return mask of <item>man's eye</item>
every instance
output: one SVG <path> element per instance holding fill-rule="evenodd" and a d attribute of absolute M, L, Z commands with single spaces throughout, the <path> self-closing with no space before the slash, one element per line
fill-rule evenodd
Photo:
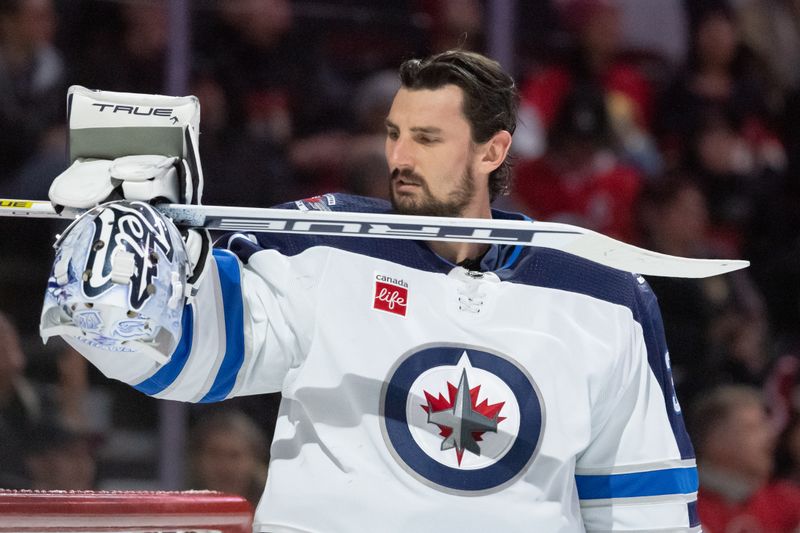
<path fill-rule="evenodd" d="M 436 142 L 436 140 L 432 138 L 424 136 L 421 136 L 416 139 L 422 144 L 431 144 L 435 142 Z"/>
<path fill-rule="evenodd" d="M 387 135 L 389 139 L 396 140 L 399 136 L 397 132 L 392 130 L 391 130 L 387 132 Z"/>

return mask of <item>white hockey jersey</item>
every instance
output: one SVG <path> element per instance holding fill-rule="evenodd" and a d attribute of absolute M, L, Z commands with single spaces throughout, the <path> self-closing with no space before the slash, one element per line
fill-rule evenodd
<path fill-rule="evenodd" d="M 696 505 L 697 478 L 694 457 L 671 379 L 668 354 L 656 300 L 644 279 L 552 250 L 526 247 L 492 247 L 477 271 L 468 271 L 437 256 L 423 242 L 261 234 L 226 236 L 196 299 L 184 312 L 182 341 L 165 365 L 131 354 L 109 354 L 81 345 L 75 346 L 108 376 L 122 380 L 155 397 L 196 402 L 218 401 L 235 396 L 281 391 L 282 403 L 272 443 L 269 479 L 255 516 L 256 532 L 463 532 L 700 531 Z M 340 195 L 328 195 L 295 203 L 298 208 L 385 212 L 390 208 L 384 202 Z M 498 218 L 523 218 L 496 211 Z"/>

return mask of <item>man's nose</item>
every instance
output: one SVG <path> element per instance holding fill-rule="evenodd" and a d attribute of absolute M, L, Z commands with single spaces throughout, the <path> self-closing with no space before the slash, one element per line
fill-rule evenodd
<path fill-rule="evenodd" d="M 387 149 L 387 161 L 391 169 L 410 169 L 414 167 L 414 160 L 413 155 L 408 142 L 404 139 L 400 138 L 389 142 Z"/>

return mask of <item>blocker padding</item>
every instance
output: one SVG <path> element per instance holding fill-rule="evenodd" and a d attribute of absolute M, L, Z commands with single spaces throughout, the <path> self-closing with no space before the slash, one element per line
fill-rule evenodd
<path fill-rule="evenodd" d="M 253 508 L 241 497 L 209 491 L 161 492 L 123 491 L 12 491 L 0 490 L 0 533 L 32 533 L 36 532 L 83 533 L 117 532 L 142 533 L 173 533 L 177 531 L 199 533 L 251 533 Z"/>

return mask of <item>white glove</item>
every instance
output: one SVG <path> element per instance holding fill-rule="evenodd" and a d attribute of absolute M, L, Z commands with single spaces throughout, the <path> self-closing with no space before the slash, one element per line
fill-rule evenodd
<path fill-rule="evenodd" d="M 78 159 L 50 185 L 49 196 L 53 203 L 60 206 L 88 209 L 106 201 L 122 199 L 148 201 L 159 199 L 173 203 L 187 203 L 179 194 L 179 168 L 182 163 L 178 157 L 168 157 L 157 155 L 132 155 L 109 160 L 102 159 L 94 160 Z"/>
<path fill-rule="evenodd" d="M 174 203 L 201 203 L 203 176 L 199 158 L 197 133 L 200 113 L 198 100 L 194 96 L 180 97 L 89 90 L 79 86 L 71 86 L 68 92 L 69 112 L 69 141 L 71 166 L 53 181 L 48 195 L 56 208 L 70 207 L 86 209 L 110 200 L 124 199 L 145 201 L 162 200 Z"/>

